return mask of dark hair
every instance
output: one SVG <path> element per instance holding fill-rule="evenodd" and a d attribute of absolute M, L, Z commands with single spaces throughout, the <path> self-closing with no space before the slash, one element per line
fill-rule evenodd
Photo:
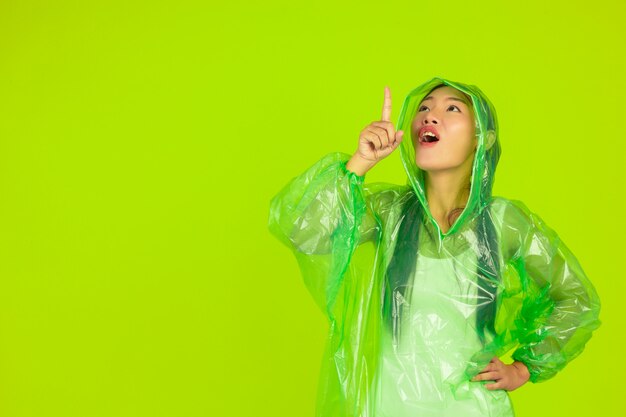
<path fill-rule="evenodd" d="M 424 94 L 424 98 L 426 97 L 435 90 L 442 87 L 448 86 L 449 85 L 445 84 L 442 83 L 437 85 L 430 90 L 428 92 L 425 96 Z M 472 100 L 470 96 L 464 92 L 461 91 L 451 86 L 450 87 L 455 89 L 461 93 L 466 98 L 470 105 L 471 107 L 472 105 Z"/>
<path fill-rule="evenodd" d="M 413 284 L 411 279 L 414 275 L 418 252 L 419 235 L 422 230 L 431 231 L 427 228 L 422 228 L 424 217 L 423 208 L 413 190 L 411 189 L 400 220 L 400 225 L 392 258 L 387 268 L 383 291 L 383 318 L 392 334 L 399 336 L 401 328 L 400 321 L 403 306 L 405 300 L 410 302 L 411 290 Z M 476 221 L 477 248 L 473 248 L 477 254 L 477 271 L 479 292 L 478 296 L 479 302 L 476 313 L 476 327 L 480 340 L 485 344 L 486 337 L 485 330 L 495 334 L 496 295 L 499 269 L 498 242 L 497 236 L 488 207 L 484 207 L 478 215 Z M 432 240 L 439 237 L 429 235 Z"/>

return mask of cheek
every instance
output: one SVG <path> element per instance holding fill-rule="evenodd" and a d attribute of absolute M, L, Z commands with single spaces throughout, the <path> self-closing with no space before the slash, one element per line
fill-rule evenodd
<path fill-rule="evenodd" d="M 417 138 L 417 131 L 421 125 L 421 119 L 417 118 L 413 120 L 411 127 L 411 131 L 410 133 L 412 141 L 416 144 Z"/>
<path fill-rule="evenodd" d="M 458 152 L 464 156 L 471 154 L 474 150 L 475 146 L 475 142 L 472 136 L 471 132 L 467 131 L 462 133 L 464 135 L 459 138 L 458 147 Z"/>
<path fill-rule="evenodd" d="M 473 125 L 473 121 L 469 120 L 470 121 L 465 121 L 458 123 L 453 126 L 454 132 L 455 137 L 462 141 L 465 145 L 466 142 L 469 147 L 473 144 L 475 137 L 475 126 Z"/>
<path fill-rule="evenodd" d="M 423 119 L 423 115 L 421 114 L 417 114 L 413 119 L 412 123 L 412 127 L 415 128 L 416 128 L 422 125 Z"/>
<path fill-rule="evenodd" d="M 462 161 L 469 157 L 474 151 L 476 142 L 474 138 L 474 128 L 466 125 L 456 125 L 453 133 L 451 132 L 451 140 L 446 144 L 448 149 L 447 152 L 450 157 L 456 161 Z"/>

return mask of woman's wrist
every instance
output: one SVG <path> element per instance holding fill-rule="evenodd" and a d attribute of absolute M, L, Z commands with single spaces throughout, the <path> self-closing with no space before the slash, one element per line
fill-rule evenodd
<path fill-rule="evenodd" d="M 357 154 L 354 154 L 351 158 L 346 164 L 346 169 L 360 176 L 363 176 L 376 164 L 364 159 Z"/>
<path fill-rule="evenodd" d="M 515 361 L 511 364 L 517 369 L 520 374 L 520 376 L 527 380 L 530 378 L 530 373 L 527 367 L 523 362 L 519 361 Z"/>

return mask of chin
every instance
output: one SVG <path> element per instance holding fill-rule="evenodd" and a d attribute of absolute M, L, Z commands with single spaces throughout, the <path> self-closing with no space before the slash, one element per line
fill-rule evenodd
<path fill-rule="evenodd" d="M 425 171 L 435 171 L 446 168 L 439 165 L 441 164 L 429 163 L 416 163 L 417 167 L 422 170 Z"/>
<path fill-rule="evenodd" d="M 442 167 L 442 161 L 438 158 L 429 157 L 424 158 L 420 158 L 419 154 L 416 154 L 415 162 L 417 167 L 425 171 L 429 171 L 443 168 Z"/>
<path fill-rule="evenodd" d="M 424 171 L 430 172 L 447 170 L 457 168 L 463 163 L 461 162 L 456 163 L 453 161 L 430 160 L 424 161 L 420 161 L 419 158 L 416 158 L 416 163 L 417 167 Z"/>

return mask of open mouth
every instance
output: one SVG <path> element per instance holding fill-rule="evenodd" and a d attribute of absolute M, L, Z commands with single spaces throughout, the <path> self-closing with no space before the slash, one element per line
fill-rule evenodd
<path fill-rule="evenodd" d="M 439 140 L 435 134 L 429 131 L 425 131 L 419 139 L 420 144 L 421 143 L 427 143 L 438 142 Z"/>

